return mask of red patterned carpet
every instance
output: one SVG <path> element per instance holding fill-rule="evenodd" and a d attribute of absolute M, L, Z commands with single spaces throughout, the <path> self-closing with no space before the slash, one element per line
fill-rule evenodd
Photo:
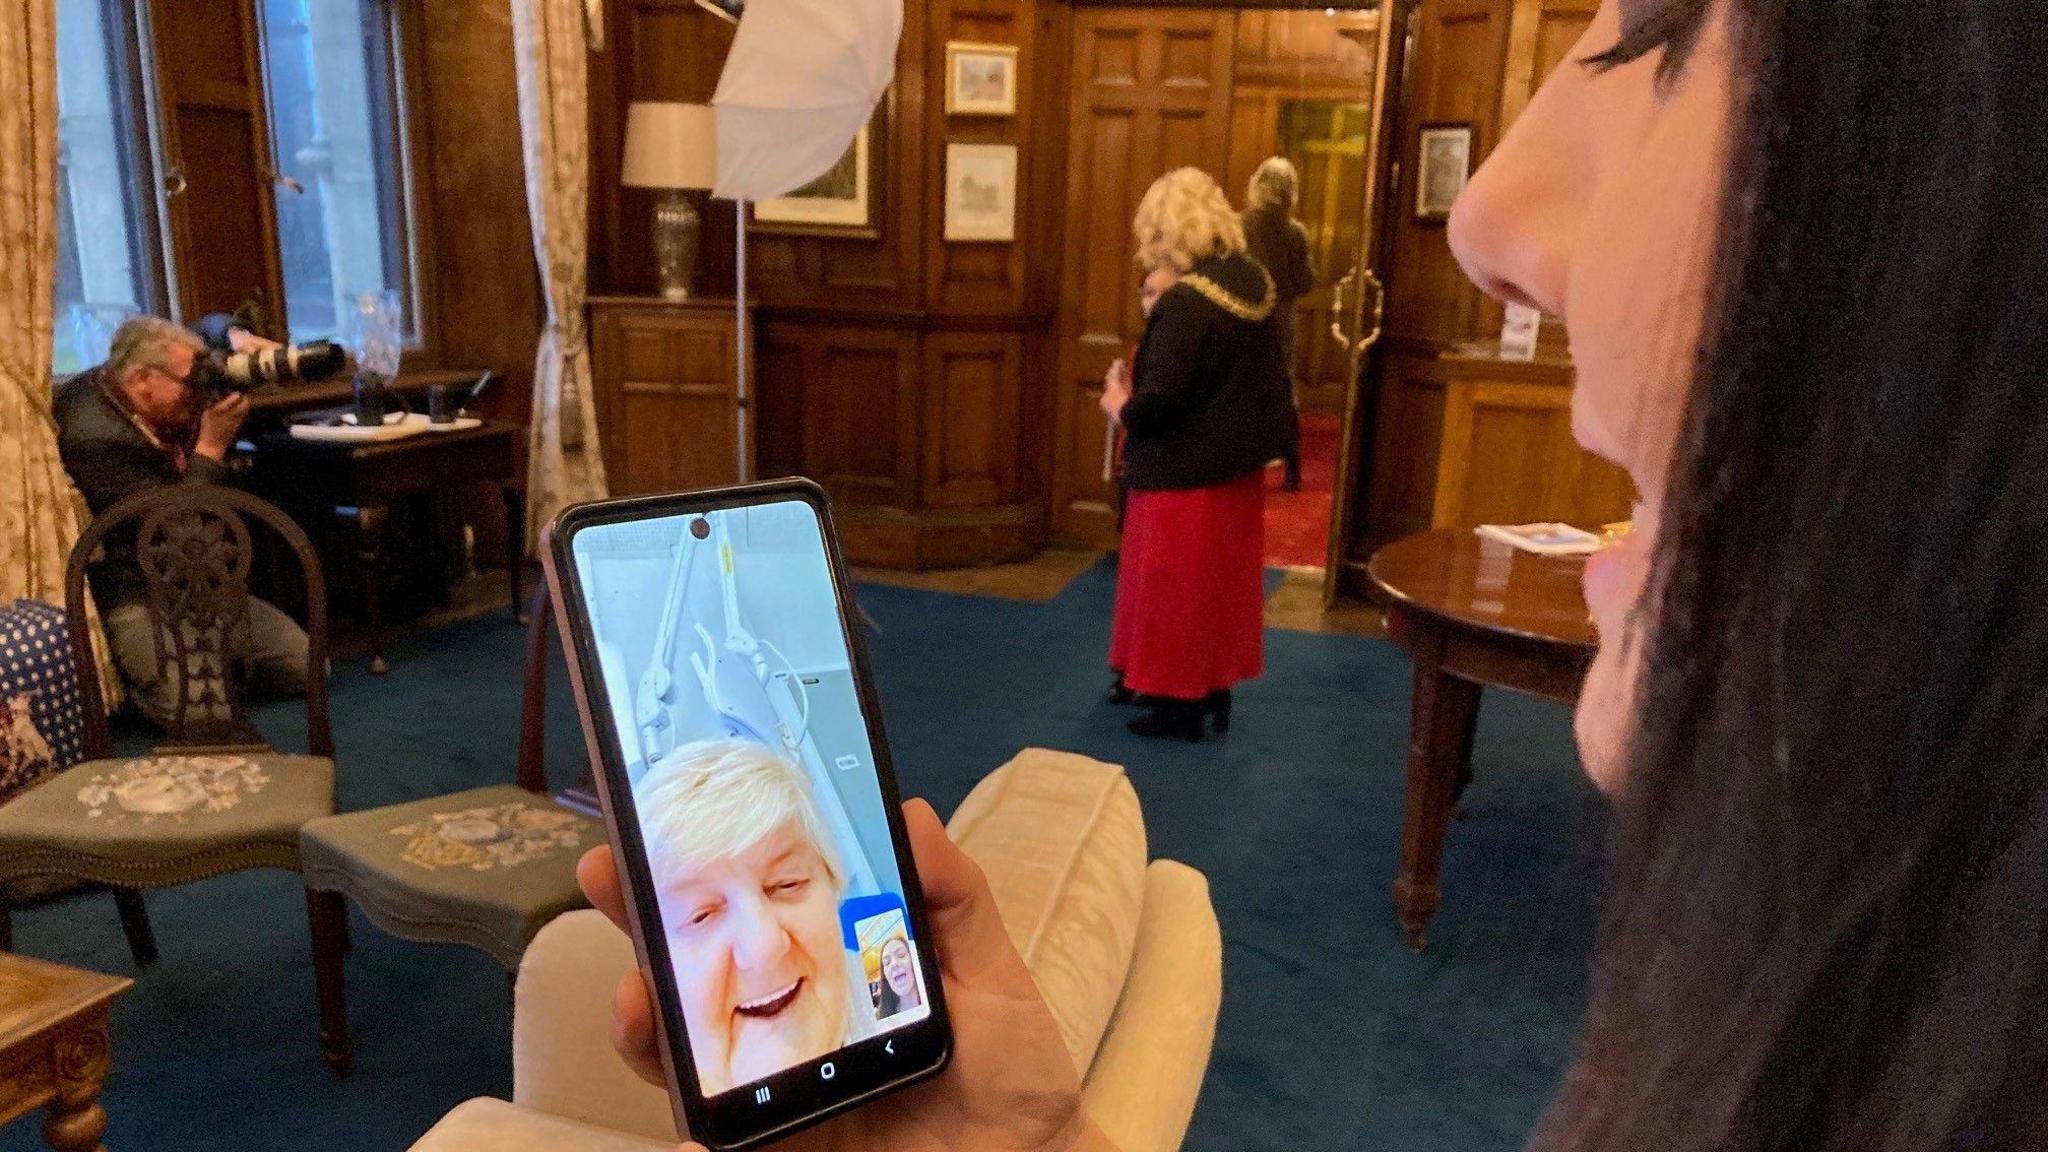
<path fill-rule="evenodd" d="M 1301 436 L 1303 485 L 1299 492 L 1290 493 L 1282 490 L 1283 471 L 1277 466 L 1267 470 L 1268 488 L 1265 516 L 1265 563 L 1270 567 L 1322 567 L 1326 558 L 1337 450 L 1339 415 L 1331 412 L 1303 412 Z"/>

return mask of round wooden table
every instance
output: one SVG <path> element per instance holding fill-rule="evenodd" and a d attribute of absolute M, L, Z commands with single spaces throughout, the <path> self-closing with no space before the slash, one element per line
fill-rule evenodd
<path fill-rule="evenodd" d="M 1414 659 L 1410 739 L 1400 859 L 1392 890 L 1398 915 L 1412 947 L 1422 948 L 1425 929 L 1440 903 L 1439 873 L 1443 846 L 1455 803 L 1471 775 L 1471 751 L 1482 686 L 1496 685 L 1570 704 L 1575 703 L 1597 640 L 1580 589 L 1584 558 L 1539 556 L 1481 537 L 1468 528 L 1437 529 L 1389 544 L 1372 555 L 1368 574 L 1384 598 L 1389 636 Z"/>

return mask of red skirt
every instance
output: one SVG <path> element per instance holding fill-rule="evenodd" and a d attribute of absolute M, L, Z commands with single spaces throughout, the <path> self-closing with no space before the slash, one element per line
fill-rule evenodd
<path fill-rule="evenodd" d="M 1128 492 L 1126 505 L 1109 664 L 1135 693 L 1191 701 L 1258 676 L 1262 669 L 1263 534 L 1264 474 L 1257 472 L 1227 483 L 1199 489 Z"/>

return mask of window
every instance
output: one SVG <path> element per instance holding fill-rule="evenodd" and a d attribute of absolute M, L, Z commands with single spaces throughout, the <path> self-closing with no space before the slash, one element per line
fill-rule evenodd
<path fill-rule="evenodd" d="M 120 4 L 98 0 L 60 0 L 57 23 L 59 123 L 57 268 L 54 347 L 56 372 L 68 375 L 103 359 L 113 329 L 129 314 L 155 307 L 160 296 L 149 254 L 154 242 L 154 201 L 145 194 L 148 186 L 133 76 L 136 70 L 133 46 Z"/>
<path fill-rule="evenodd" d="M 278 234 L 287 315 L 294 340 L 343 337 L 339 320 L 350 313 L 345 303 L 358 293 L 396 289 L 410 318 L 407 266 L 395 76 L 380 0 L 262 0 L 272 144 L 283 180 L 276 183 Z"/>
<path fill-rule="evenodd" d="M 418 333 L 394 0 L 233 0 L 207 29 L 177 28 L 173 41 L 151 45 L 133 17 L 141 0 L 58 0 L 60 121 L 59 260 L 55 346 L 57 372 L 75 371 L 103 359 L 112 328 L 135 311 L 167 312 L 166 301 L 176 300 L 182 321 L 254 300 L 270 323 L 296 341 L 347 337 L 348 302 L 358 293 L 396 291 L 411 340 Z M 223 74 L 192 65 L 193 49 L 209 60 L 241 43 L 237 28 L 252 29 L 262 67 L 247 98 L 257 117 L 240 136 L 218 135 L 220 118 L 201 121 Z M 247 180 L 206 180 L 194 164 L 240 164 L 274 200 L 275 230 L 249 199 Z M 266 246 L 274 249 L 275 273 L 259 273 Z M 157 189 L 166 178 L 176 198 L 160 201 Z M 177 88 L 198 75 L 208 92 Z M 189 136 L 166 156 L 182 122 Z"/>

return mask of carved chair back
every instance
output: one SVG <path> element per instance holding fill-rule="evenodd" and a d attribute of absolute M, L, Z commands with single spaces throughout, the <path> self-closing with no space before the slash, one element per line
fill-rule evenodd
<path fill-rule="evenodd" d="M 144 576 L 159 668 L 180 670 L 178 699 L 166 748 L 216 746 L 226 742 L 246 743 L 252 730 L 247 723 L 233 667 L 236 644 L 248 627 L 249 577 L 254 556 L 251 523 L 262 524 L 297 557 L 307 611 L 308 671 L 305 695 L 309 753 L 329 758 L 333 753 L 326 684 L 328 630 L 324 574 L 306 533 L 277 507 L 245 492 L 222 485 L 170 485 L 127 497 L 95 518 L 71 552 L 66 579 L 66 604 L 71 642 L 85 705 L 87 756 L 110 758 L 112 749 L 89 630 L 84 625 L 87 568 L 107 536 L 134 524 L 136 561 Z"/>

